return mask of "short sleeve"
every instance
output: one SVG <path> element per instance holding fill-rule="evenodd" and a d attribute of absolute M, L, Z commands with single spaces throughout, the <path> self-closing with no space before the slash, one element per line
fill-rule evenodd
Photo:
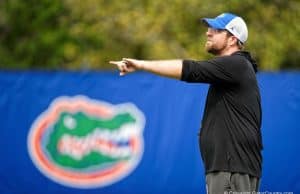
<path fill-rule="evenodd" d="M 242 65 L 240 60 L 239 62 L 236 58 L 229 56 L 225 57 L 219 57 L 211 60 L 203 61 L 187 60 L 183 60 L 183 64 L 181 80 L 183 81 L 190 82 L 212 83 L 236 83 L 239 79 L 239 75 L 242 70 Z"/>

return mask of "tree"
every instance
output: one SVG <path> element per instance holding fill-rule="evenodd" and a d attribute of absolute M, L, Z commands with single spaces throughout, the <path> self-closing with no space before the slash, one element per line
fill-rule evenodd
<path fill-rule="evenodd" d="M 259 62 L 261 70 L 276 70 L 286 68 L 300 68 L 299 62 L 300 55 L 299 42 L 300 27 L 298 21 L 300 10 L 299 2 L 295 0 L 285 1 L 281 0 L 263 1 L 256 0 L 247 2 L 235 0 L 222 1 L 218 0 L 203 1 L 195 0 L 184 1 L 180 0 L 131 0 L 125 1 L 109 0 L 29 0 L 25 2 L 21 0 L 1 1 L 0 14 L 0 68 L 58 68 L 73 69 L 90 68 L 94 69 L 113 68 L 107 61 L 128 57 L 144 59 L 187 58 L 202 59 L 207 59 L 211 57 L 203 49 L 205 38 L 205 27 L 199 24 L 199 18 L 206 17 L 213 17 L 223 12 L 232 12 L 242 16 L 248 25 L 249 29 L 249 39 L 246 45 L 247 50 L 251 51 Z"/>

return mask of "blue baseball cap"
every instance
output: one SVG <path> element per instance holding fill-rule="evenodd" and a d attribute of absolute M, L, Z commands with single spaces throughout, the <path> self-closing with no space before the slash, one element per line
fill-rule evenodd
<path fill-rule="evenodd" d="M 234 14 L 230 13 L 224 13 L 214 18 L 202 18 L 202 21 L 208 26 L 215 29 L 222 29 L 227 30 L 243 43 L 245 43 L 248 37 L 248 31 L 247 26 L 243 19 L 240 17 Z"/>

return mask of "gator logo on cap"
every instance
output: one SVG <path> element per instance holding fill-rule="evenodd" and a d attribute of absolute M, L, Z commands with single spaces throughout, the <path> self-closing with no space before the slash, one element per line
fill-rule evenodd
<path fill-rule="evenodd" d="M 123 104 L 114 106 L 105 102 L 93 100 L 83 96 L 77 96 L 75 97 L 60 97 L 53 101 L 47 110 L 36 119 L 31 128 L 28 137 L 28 148 L 31 159 L 38 169 L 46 176 L 54 181 L 66 186 L 78 188 L 92 188 L 110 185 L 131 173 L 140 161 L 143 151 L 143 139 L 144 117 L 142 113 L 137 107 L 130 103 Z"/>

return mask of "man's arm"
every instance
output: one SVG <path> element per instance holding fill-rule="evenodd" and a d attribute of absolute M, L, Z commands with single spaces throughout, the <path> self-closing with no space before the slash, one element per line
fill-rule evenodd
<path fill-rule="evenodd" d="M 143 60 L 129 59 L 125 58 L 121 61 L 110 61 L 111 65 L 112 64 L 118 65 L 117 66 L 120 71 L 120 76 L 125 75 L 128 73 L 134 72 L 137 70 L 141 70 L 153 73 L 162 76 L 176 79 L 180 79 L 181 78 L 182 68 L 182 60 L 161 60 L 147 61 Z"/>

